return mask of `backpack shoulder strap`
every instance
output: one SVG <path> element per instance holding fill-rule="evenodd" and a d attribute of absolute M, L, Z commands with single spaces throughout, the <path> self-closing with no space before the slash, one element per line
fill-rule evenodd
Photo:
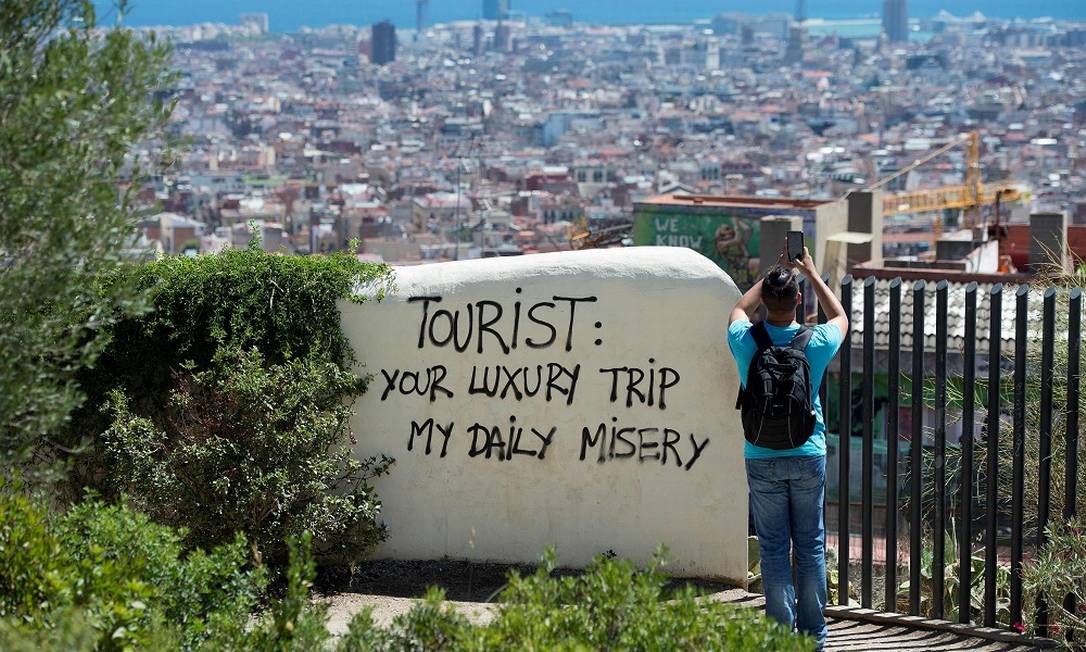
<path fill-rule="evenodd" d="M 804 352 L 814 333 L 813 329 L 802 325 L 799 330 L 793 338 L 790 346 L 799 351 Z"/>
<path fill-rule="evenodd" d="M 758 347 L 758 351 L 759 353 L 775 346 L 769 334 L 764 321 L 760 321 L 751 327 L 750 331 Z"/>

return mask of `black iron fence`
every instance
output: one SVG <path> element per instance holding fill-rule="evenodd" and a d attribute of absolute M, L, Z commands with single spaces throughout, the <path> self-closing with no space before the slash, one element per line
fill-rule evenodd
<path fill-rule="evenodd" d="M 836 497 L 828 498 L 827 533 L 837 552 L 838 601 L 847 606 L 852 586 L 861 607 L 873 608 L 876 577 L 883 582 L 882 610 L 944 619 L 954 611 L 959 622 L 998 627 L 1022 623 L 1026 611 L 1044 636 L 1049 614 L 1044 603 L 1023 604 L 1023 559 L 1044 544 L 1052 499 L 1053 416 L 1058 409 L 1063 428 L 1063 511 L 1055 520 L 1074 518 L 1077 509 L 1082 291 L 1076 288 L 1062 295 L 1057 333 L 1057 291 L 1051 288 L 1039 294 L 1024 284 L 1012 290 L 998 283 L 982 291 L 975 282 L 956 289 L 954 308 L 948 306 L 949 286 L 945 280 L 935 284 L 933 311 L 927 282 L 882 281 L 876 296 L 876 279 L 855 280 L 847 275 L 841 282 L 841 301 L 853 324 L 842 345 L 835 381 L 824 381 L 819 394 L 831 432 L 839 432 L 835 469 L 828 469 L 829 482 L 836 485 Z M 1036 438 L 1029 477 L 1037 481 L 1028 540 L 1026 522 L 1027 400 L 1031 405 L 1030 436 Z M 989 315 L 980 323 L 988 338 L 978 365 L 978 292 Z M 859 501 L 853 490 L 853 441 L 860 439 Z M 949 416 L 956 417 L 955 464 L 947 465 Z M 997 609 L 1009 569 L 1009 618 L 997 619 Z M 956 591 L 948 592 L 945 570 L 956 561 Z M 1054 374 L 1058 374 L 1066 395 L 1054 397 Z M 953 340 L 954 365 L 948 374 L 948 343 Z M 1058 366 L 1053 362 L 1057 345 L 1067 353 Z M 859 534 L 858 573 L 852 543 Z M 974 577 L 975 560 L 983 559 L 983 571 Z M 1009 444 L 1012 464 L 1000 463 Z M 903 291 L 912 308 L 903 312 Z M 876 417 L 876 386 L 882 416 Z M 1010 490 L 1000 487 L 1009 472 Z M 877 444 L 881 468 L 874 464 Z M 953 339 L 947 318 L 954 319 Z"/>

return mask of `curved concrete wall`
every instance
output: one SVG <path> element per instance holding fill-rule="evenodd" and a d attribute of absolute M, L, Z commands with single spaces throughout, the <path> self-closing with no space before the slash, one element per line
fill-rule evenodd
<path fill-rule="evenodd" d="M 396 458 L 391 474 L 376 481 L 390 535 L 377 556 L 405 559 L 453 558 L 510 562 L 534 562 L 546 544 L 556 546 L 560 563 L 579 567 L 604 550 L 644 563 L 660 543 L 670 547 L 673 574 L 746 580 L 747 498 L 738 414 L 733 408 L 738 379 L 726 343 L 726 316 L 740 294 L 731 281 L 714 263 L 689 249 L 665 247 L 638 247 L 456 262 L 396 269 L 395 289 L 381 302 L 341 305 L 344 326 L 360 363 L 359 371 L 373 375 L 372 385 L 356 406 L 357 455 L 384 453 Z"/>

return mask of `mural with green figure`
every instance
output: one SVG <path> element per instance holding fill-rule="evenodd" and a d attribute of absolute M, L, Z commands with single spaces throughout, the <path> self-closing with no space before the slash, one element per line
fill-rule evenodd
<path fill-rule="evenodd" d="M 760 259 L 760 225 L 758 217 L 744 217 L 715 211 L 692 215 L 689 209 L 675 210 L 665 206 L 642 206 L 636 211 L 633 232 L 634 245 L 680 246 L 693 249 L 709 258 L 730 275 L 738 287 L 744 290 L 750 287 L 758 278 Z"/>

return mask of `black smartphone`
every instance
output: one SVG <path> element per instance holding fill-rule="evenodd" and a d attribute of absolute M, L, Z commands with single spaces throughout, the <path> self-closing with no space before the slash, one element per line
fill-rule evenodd
<path fill-rule="evenodd" d="M 801 260 L 803 258 L 804 246 L 804 232 L 794 230 L 788 232 L 786 238 L 786 250 L 788 259 L 791 261 Z"/>

